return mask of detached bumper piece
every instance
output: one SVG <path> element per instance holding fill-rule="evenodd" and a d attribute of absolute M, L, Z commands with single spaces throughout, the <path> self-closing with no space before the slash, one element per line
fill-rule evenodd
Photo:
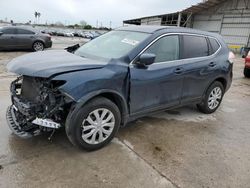
<path fill-rule="evenodd" d="M 53 121 L 49 119 L 45 119 L 37 118 L 36 119 L 32 121 L 32 123 L 38 125 L 49 128 L 55 129 L 59 129 L 61 126 L 60 124 Z"/>

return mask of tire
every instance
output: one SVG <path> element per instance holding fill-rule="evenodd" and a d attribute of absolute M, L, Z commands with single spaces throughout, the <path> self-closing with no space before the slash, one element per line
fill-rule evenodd
<path fill-rule="evenodd" d="M 118 107 L 114 103 L 108 99 L 103 97 L 98 97 L 88 102 L 78 110 L 71 115 L 72 120 L 69 125 L 66 123 L 66 133 L 70 141 L 73 145 L 77 146 L 82 149 L 89 151 L 97 150 L 103 147 L 109 143 L 114 137 L 118 130 L 120 126 L 121 120 L 121 114 Z M 105 123 L 98 123 L 97 115 L 102 120 L 98 122 L 103 122 L 108 121 Z M 102 115 L 106 112 L 106 114 L 102 119 Z"/>
<path fill-rule="evenodd" d="M 245 67 L 244 70 L 244 75 L 246 78 L 250 78 L 250 69 L 249 69 Z"/>
<path fill-rule="evenodd" d="M 200 104 L 197 105 L 198 108 L 201 112 L 206 114 L 210 114 L 216 111 L 220 105 L 223 98 L 224 94 L 225 91 L 223 86 L 221 82 L 215 81 L 210 85 L 205 94 L 205 96 Z"/>
<path fill-rule="evenodd" d="M 37 51 L 43 51 L 44 50 L 44 46 L 43 42 L 39 41 L 35 41 L 32 46 L 32 50 L 36 52 Z"/>

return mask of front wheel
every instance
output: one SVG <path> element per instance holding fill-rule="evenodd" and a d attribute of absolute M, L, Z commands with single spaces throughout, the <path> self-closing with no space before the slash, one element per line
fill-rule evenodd
<path fill-rule="evenodd" d="M 202 102 L 199 104 L 197 106 L 199 110 L 200 111 L 206 114 L 210 114 L 216 111 L 220 105 L 223 97 L 224 95 L 224 88 L 221 82 L 215 81 L 214 83 L 210 85 L 205 94 L 205 96 Z"/>
<path fill-rule="evenodd" d="M 244 70 L 244 75 L 246 78 L 250 78 L 250 69 L 245 67 Z"/>
<path fill-rule="evenodd" d="M 113 102 L 106 98 L 100 97 L 94 99 L 90 101 L 76 112 L 73 116 L 73 121 L 71 125 L 66 125 L 66 132 L 68 137 L 72 144 L 77 146 L 83 149 L 91 151 L 92 150 L 96 150 L 101 148 L 107 144 L 112 140 L 119 128 L 121 120 L 120 112 L 117 106 Z"/>

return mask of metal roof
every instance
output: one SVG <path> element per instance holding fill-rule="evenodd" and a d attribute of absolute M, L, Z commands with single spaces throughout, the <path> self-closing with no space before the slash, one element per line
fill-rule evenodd
<path fill-rule="evenodd" d="M 128 22 L 132 22 L 130 21 L 137 23 L 135 22 L 139 22 L 142 19 L 154 17 L 159 17 L 167 15 L 182 13 L 185 14 L 190 14 L 190 13 L 192 14 L 197 13 L 199 12 L 207 9 L 217 5 L 227 0 L 207 0 L 207 1 L 199 3 L 195 5 L 192 5 L 192 6 L 185 9 L 184 10 L 172 13 L 160 14 L 158 15 L 148 16 L 132 19 L 122 21 L 125 23 Z"/>
<path fill-rule="evenodd" d="M 219 4 L 227 0 L 208 0 L 206 1 L 201 3 L 195 4 L 197 5 L 192 5 L 192 6 L 181 11 L 183 13 L 196 13 L 202 11 L 202 10 L 210 8 Z"/>

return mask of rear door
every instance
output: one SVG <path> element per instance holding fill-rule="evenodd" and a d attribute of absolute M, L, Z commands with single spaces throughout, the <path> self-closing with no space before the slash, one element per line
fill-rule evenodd
<path fill-rule="evenodd" d="M 0 48 L 5 49 L 15 49 L 17 46 L 18 45 L 16 35 L 16 28 L 12 27 L 14 28 L 4 28 L 1 30 L 3 33 L 0 37 Z"/>
<path fill-rule="evenodd" d="M 147 67 L 139 67 L 134 64 L 130 66 L 131 85 L 130 90 L 130 108 L 132 115 L 139 115 L 140 113 L 144 114 L 144 113 L 180 104 L 180 101 L 182 89 L 183 76 L 182 73 L 182 63 L 179 59 L 179 35 L 169 35 L 163 37 L 158 40 L 147 49 L 144 53 L 152 53 L 156 55 L 155 62 Z"/>
<path fill-rule="evenodd" d="M 36 34 L 32 31 L 26 29 L 18 28 L 17 31 L 17 37 L 16 35 L 18 42 L 18 44 L 19 48 L 23 48 L 23 49 L 27 48 L 31 48 L 34 40 L 34 35 Z"/>
<path fill-rule="evenodd" d="M 183 89 L 182 100 L 182 104 L 188 101 L 197 100 L 202 97 L 203 94 L 206 89 L 211 81 L 218 75 L 217 71 L 219 66 L 219 62 L 217 62 L 213 55 L 216 51 L 212 52 L 210 48 L 211 46 L 208 38 L 204 36 L 187 34 L 183 34 L 181 38 L 181 60 L 182 58 L 184 63 L 183 67 L 185 71 L 184 78 Z M 221 46 L 218 46 L 217 48 L 217 49 Z"/>

